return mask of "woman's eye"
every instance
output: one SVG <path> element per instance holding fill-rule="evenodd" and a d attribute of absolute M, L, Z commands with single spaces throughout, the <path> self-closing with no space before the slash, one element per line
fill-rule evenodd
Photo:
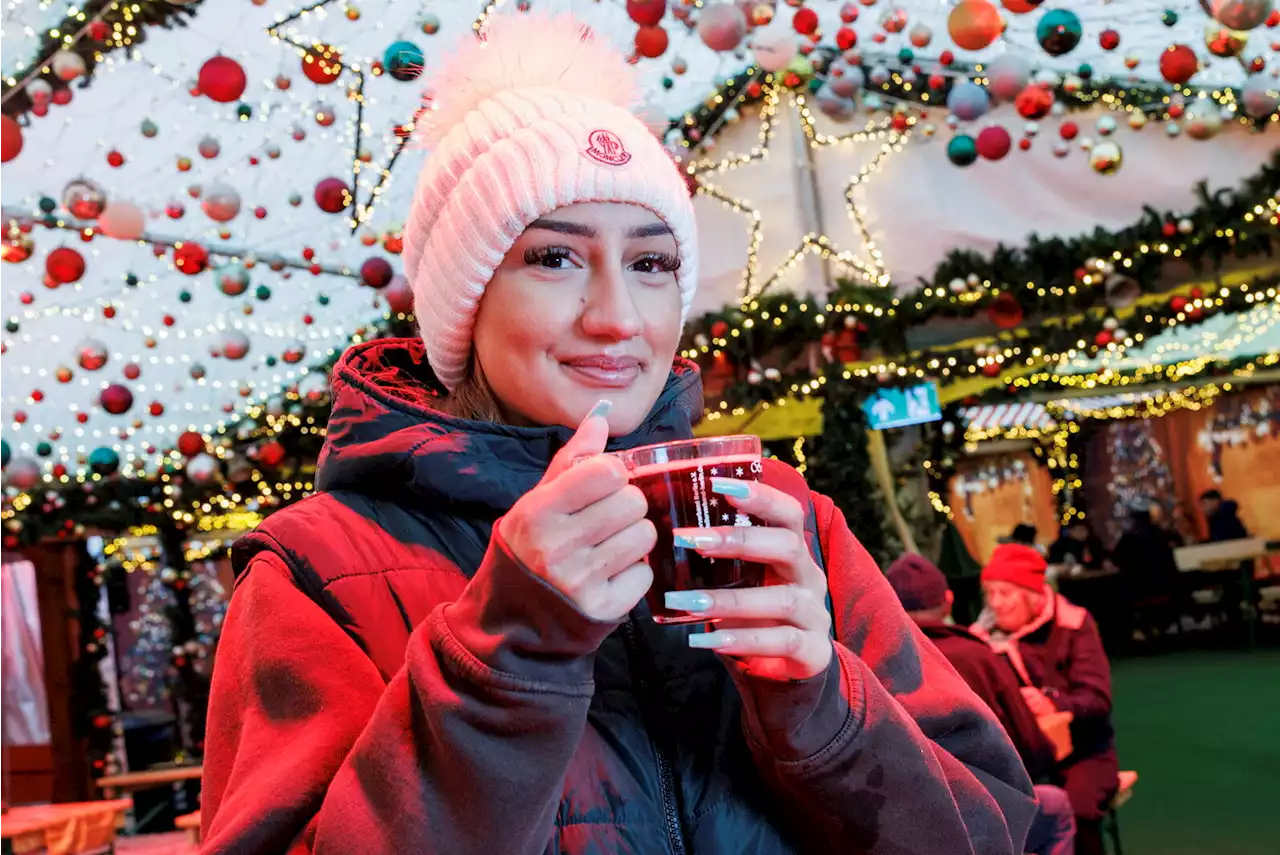
<path fill-rule="evenodd" d="M 553 247 L 533 249 L 526 252 L 524 258 L 526 264 L 539 266 L 553 270 L 561 270 L 568 269 L 572 264 L 571 254 L 567 249 Z"/>
<path fill-rule="evenodd" d="M 632 267 L 638 272 L 650 274 L 657 273 L 671 273 L 679 269 L 680 261 L 677 257 L 662 253 L 656 253 L 640 257 L 632 263 Z"/>

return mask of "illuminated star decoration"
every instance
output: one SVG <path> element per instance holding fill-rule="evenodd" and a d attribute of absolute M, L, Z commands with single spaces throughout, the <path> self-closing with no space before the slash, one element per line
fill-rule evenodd
<path fill-rule="evenodd" d="M 732 210 L 747 215 L 749 232 L 747 255 L 740 286 L 740 300 L 745 304 L 758 297 L 774 285 L 807 254 L 816 253 L 824 260 L 833 260 L 870 285 L 885 287 L 891 284 L 891 277 L 867 227 L 865 210 L 856 202 L 856 192 L 883 164 L 888 157 L 902 148 L 910 133 L 895 131 L 888 121 L 844 134 L 828 135 L 817 131 L 803 96 L 792 94 L 789 106 L 797 117 L 809 146 L 817 151 L 828 150 L 845 143 L 881 142 L 879 152 L 844 184 L 843 190 L 847 209 L 854 228 L 863 241 L 864 255 L 840 249 L 829 235 L 807 232 L 776 268 L 762 275 L 758 253 L 765 234 L 762 210 L 748 199 L 734 195 L 712 179 L 767 159 L 779 119 L 778 113 L 783 89 L 768 76 L 760 117 L 759 144 L 749 152 L 736 154 L 718 161 L 706 159 L 690 163 L 686 169 L 697 182 L 697 192 L 718 200 Z"/>

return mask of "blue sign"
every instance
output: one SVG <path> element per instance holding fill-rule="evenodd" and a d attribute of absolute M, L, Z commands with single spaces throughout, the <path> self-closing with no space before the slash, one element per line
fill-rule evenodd
<path fill-rule="evenodd" d="M 881 430 L 937 421 L 942 417 L 936 383 L 931 382 L 909 388 L 890 388 L 880 390 L 863 402 L 862 407 L 869 421 L 870 429 Z"/>

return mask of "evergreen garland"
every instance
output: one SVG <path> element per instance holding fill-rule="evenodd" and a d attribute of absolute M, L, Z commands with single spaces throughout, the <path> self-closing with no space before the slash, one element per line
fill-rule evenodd
<path fill-rule="evenodd" d="M 895 497 L 884 497 L 875 480 L 867 446 L 867 421 L 861 406 L 861 397 L 850 385 L 834 382 L 834 377 L 824 402 L 823 427 L 820 444 L 811 456 L 807 477 L 813 489 L 831 498 L 844 514 L 852 532 L 882 568 L 897 557 L 900 546 L 889 530 L 888 516 L 884 510 L 884 501 L 894 501 Z"/>
<path fill-rule="evenodd" d="M 84 743 L 93 774 L 96 778 L 114 772 L 110 759 L 114 749 L 113 716 L 99 666 L 109 653 L 108 635 L 111 631 L 98 615 L 105 570 L 89 553 L 84 544 L 76 545 L 78 557 L 74 580 L 74 588 L 78 606 L 78 656 L 74 663 L 71 708 L 75 711 L 74 732 Z"/>
<path fill-rule="evenodd" d="M 6 78 L 0 88 L 3 114 L 16 118 L 25 114 L 34 106 L 24 84 L 31 69 L 40 69 L 32 79 L 44 79 L 55 91 L 69 88 L 74 81 L 63 81 L 51 70 L 50 63 L 57 52 L 67 50 L 82 56 L 86 70 L 78 80 L 77 87 L 83 89 L 89 86 L 96 66 L 109 53 L 145 42 L 147 26 L 159 26 L 167 29 L 176 26 L 187 26 L 187 20 L 195 15 L 203 0 L 194 0 L 180 4 L 155 0 L 87 0 L 76 11 L 45 32 L 35 55 L 20 74 L 14 74 L 14 85 Z M 64 35 L 79 35 L 69 46 L 64 40 Z"/>

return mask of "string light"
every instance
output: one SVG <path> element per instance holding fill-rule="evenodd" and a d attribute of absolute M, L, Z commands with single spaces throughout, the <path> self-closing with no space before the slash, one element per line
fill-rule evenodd
<path fill-rule="evenodd" d="M 816 152 L 831 147 L 850 143 L 881 142 L 877 154 L 849 180 L 844 189 L 847 210 L 867 252 L 865 257 L 840 249 L 828 235 L 808 233 L 788 252 L 779 266 L 764 277 L 759 276 L 759 251 L 764 231 L 762 211 L 748 200 L 733 195 L 711 179 L 769 158 L 771 145 L 777 129 L 778 114 L 785 87 L 770 73 L 763 80 L 763 99 L 759 114 L 758 142 L 749 152 L 735 154 L 716 161 L 704 159 L 691 162 L 686 167 L 687 172 L 698 181 L 697 192 L 715 199 L 733 211 L 748 216 L 748 242 L 747 258 L 739 288 L 742 305 L 748 305 L 784 277 L 805 256 L 813 252 L 824 261 L 835 261 L 869 284 L 884 287 L 891 285 L 891 277 L 867 226 L 866 212 L 856 203 L 854 192 L 882 167 L 888 157 L 902 149 L 909 135 L 893 130 L 888 123 L 870 123 L 866 129 L 834 136 L 818 132 L 804 95 L 789 92 L 789 112 L 793 110 L 809 147 Z M 738 82 L 730 78 L 725 87 L 733 87 Z"/>

